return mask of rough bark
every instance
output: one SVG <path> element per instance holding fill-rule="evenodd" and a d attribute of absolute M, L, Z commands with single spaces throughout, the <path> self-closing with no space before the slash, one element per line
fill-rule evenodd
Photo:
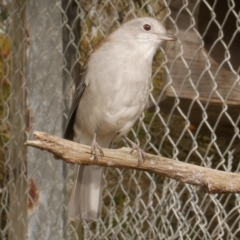
<path fill-rule="evenodd" d="M 69 163 L 76 164 L 96 165 L 123 168 L 128 168 L 147 171 L 162 175 L 176 180 L 183 183 L 200 186 L 210 193 L 240 193 L 240 174 L 221 171 L 186 163 L 167 158 L 146 153 L 145 156 L 145 160 L 139 167 L 136 153 L 130 154 L 131 149 L 127 148 L 115 149 L 103 149 L 104 153 L 104 157 L 99 157 L 98 162 L 91 161 L 91 147 L 66 140 L 59 137 L 50 135 L 42 132 L 34 132 L 35 140 L 25 142 L 26 145 L 45 150 L 55 155 L 57 160 L 61 159 Z"/>

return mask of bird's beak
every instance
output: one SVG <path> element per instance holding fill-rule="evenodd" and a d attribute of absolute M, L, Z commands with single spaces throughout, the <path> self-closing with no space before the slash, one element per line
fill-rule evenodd
<path fill-rule="evenodd" d="M 170 41 L 176 41 L 177 39 L 177 37 L 171 34 L 164 34 L 166 35 L 161 35 L 160 38 L 161 40 Z"/>

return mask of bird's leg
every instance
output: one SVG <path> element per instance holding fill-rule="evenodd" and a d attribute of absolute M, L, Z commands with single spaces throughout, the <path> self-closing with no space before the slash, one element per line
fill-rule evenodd
<path fill-rule="evenodd" d="M 135 143 L 125 136 L 123 138 L 131 145 L 132 149 L 130 153 L 131 155 L 134 150 L 138 151 L 137 152 L 138 158 L 138 166 L 139 166 L 144 162 L 145 158 L 145 154 L 143 150 Z"/>
<path fill-rule="evenodd" d="M 98 161 L 99 153 L 102 158 L 104 156 L 104 152 L 103 151 L 99 144 L 97 143 L 96 138 L 97 134 L 95 133 L 94 132 L 94 136 L 91 146 L 91 155 L 90 159 L 94 161 L 95 162 L 96 162 Z"/>

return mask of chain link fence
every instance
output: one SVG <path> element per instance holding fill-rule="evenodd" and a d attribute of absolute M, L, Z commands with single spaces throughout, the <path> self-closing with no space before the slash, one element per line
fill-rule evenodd
<path fill-rule="evenodd" d="M 132 170 L 107 168 L 104 175 L 103 206 L 102 218 L 97 223 L 71 223 L 67 217 L 67 205 L 76 167 L 54 160 L 51 154 L 23 146 L 26 139 L 32 138 L 32 132 L 38 130 L 61 136 L 64 128 L 71 101 L 74 83 L 78 78 L 82 66 L 93 46 L 122 23 L 135 17 L 150 16 L 162 21 L 168 30 L 178 36 L 178 41 L 162 46 L 155 57 L 153 65 L 153 79 L 152 90 L 147 109 L 129 133 L 129 137 L 139 144 L 147 152 L 168 157 L 173 159 L 225 171 L 238 172 L 240 167 L 239 135 L 240 115 L 240 62 L 239 58 L 240 46 L 240 2 L 235 0 L 168 0 L 124 0 L 60 1 L 56 0 L 46 1 L 8 0 L 0 2 L 0 85 L 0 115 L 1 119 L 0 136 L 0 201 L 0 239 L 179 239 L 240 239 L 240 198 L 238 194 L 208 194 L 197 187 L 188 185 L 154 174 Z M 123 140 L 113 147 L 119 147 L 126 144 Z"/>

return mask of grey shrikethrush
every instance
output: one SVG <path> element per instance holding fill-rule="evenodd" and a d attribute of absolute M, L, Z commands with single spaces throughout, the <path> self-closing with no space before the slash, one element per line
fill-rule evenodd
<path fill-rule="evenodd" d="M 92 146 L 93 158 L 97 159 L 98 153 L 103 154 L 101 147 L 108 148 L 111 142 L 121 137 L 125 137 L 140 115 L 144 110 L 149 95 L 151 80 L 152 66 L 153 56 L 163 40 L 171 41 L 176 39 L 173 35 L 167 34 L 163 25 L 155 19 L 148 17 L 134 19 L 125 23 L 103 40 L 93 51 L 89 57 L 84 67 L 76 86 L 64 136 L 65 139 L 72 140 L 79 143 Z M 103 167 L 91 165 L 89 166 L 79 166 L 77 170 L 77 176 L 72 193 L 69 205 L 69 218 L 72 220 L 86 220 L 95 221 L 101 216 L 102 196 L 102 179 Z"/>

